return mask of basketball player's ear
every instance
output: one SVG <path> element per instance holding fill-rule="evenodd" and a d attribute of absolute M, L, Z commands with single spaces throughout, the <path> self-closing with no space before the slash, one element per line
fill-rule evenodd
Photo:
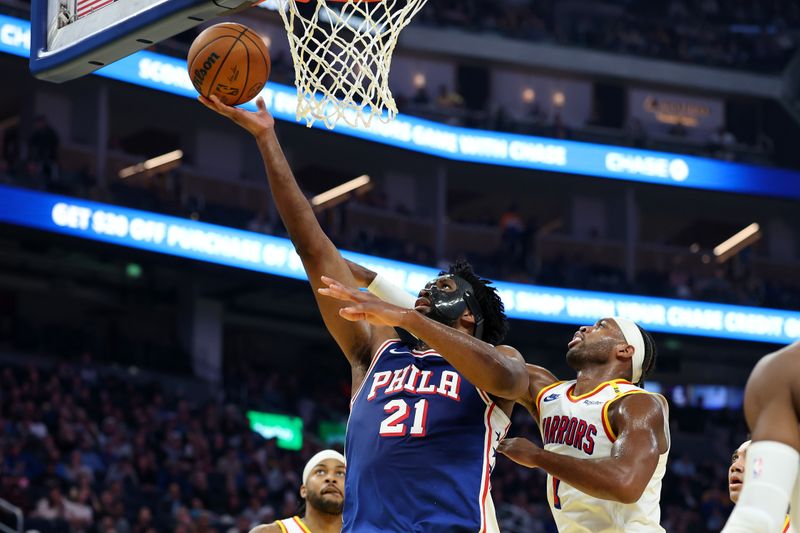
<path fill-rule="evenodd" d="M 301 498 L 305 500 L 307 496 L 307 489 L 305 484 L 304 484 L 302 485 L 301 485 L 299 493 L 300 493 Z"/>
<path fill-rule="evenodd" d="M 623 343 L 622 343 L 617 346 L 617 357 L 621 359 L 632 359 L 635 349 L 632 345 Z"/>

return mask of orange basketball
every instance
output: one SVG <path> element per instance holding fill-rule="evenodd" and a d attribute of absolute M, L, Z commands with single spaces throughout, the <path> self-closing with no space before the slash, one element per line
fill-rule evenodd
<path fill-rule="evenodd" d="M 259 34 L 246 26 L 236 23 L 226 22 L 209 27 L 199 34 L 191 45 L 187 59 L 188 70 L 192 82 L 197 91 L 205 97 L 215 95 L 226 105 L 238 105 L 246 102 L 257 96 L 268 80 L 271 65 L 268 48 Z"/>

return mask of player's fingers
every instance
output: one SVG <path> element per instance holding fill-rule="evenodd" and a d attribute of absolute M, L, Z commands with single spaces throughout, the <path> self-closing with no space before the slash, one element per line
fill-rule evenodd
<path fill-rule="evenodd" d="M 219 112 L 213 102 L 204 96 L 202 95 L 198 95 L 198 100 L 201 104 L 210 109 Z"/>
<path fill-rule="evenodd" d="M 502 454 L 507 455 L 513 451 L 516 443 L 518 439 L 514 438 L 510 438 L 508 439 L 504 439 L 498 444 L 497 451 Z"/>
<path fill-rule="evenodd" d="M 350 321 L 358 321 L 366 319 L 366 314 L 360 308 L 360 306 L 343 307 L 339 311 L 340 316 Z"/>
<path fill-rule="evenodd" d="M 217 96 L 212 94 L 210 95 L 210 99 L 214 106 L 214 109 L 221 114 L 227 117 L 233 117 L 233 116 L 237 108 L 233 108 L 223 103 Z"/>
<path fill-rule="evenodd" d="M 338 297 L 347 299 L 356 300 L 358 296 L 361 292 L 345 285 L 332 278 L 325 276 L 321 276 L 321 280 L 323 284 L 327 285 L 330 290 L 338 295 Z"/>
<path fill-rule="evenodd" d="M 262 96 L 258 96 L 256 100 L 256 105 L 259 111 L 267 111 L 265 102 Z"/>
<path fill-rule="evenodd" d="M 320 279 L 324 285 L 329 286 L 335 283 L 338 283 L 335 279 L 324 275 L 323 274 L 320 278 Z"/>

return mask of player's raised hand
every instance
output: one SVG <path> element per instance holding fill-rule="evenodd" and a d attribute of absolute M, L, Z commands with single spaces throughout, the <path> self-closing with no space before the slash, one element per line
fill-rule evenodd
<path fill-rule="evenodd" d="M 521 465 L 531 468 L 538 467 L 536 460 L 537 454 L 541 452 L 541 448 L 525 438 L 508 438 L 502 440 L 498 446 L 497 451 L 506 456 L 513 461 Z"/>
<path fill-rule="evenodd" d="M 216 95 L 211 95 L 209 99 L 201 95 L 197 98 L 203 105 L 223 116 L 228 118 L 249 132 L 256 137 L 265 132 L 274 128 L 274 119 L 267 109 L 263 97 L 259 96 L 256 100 L 256 105 L 259 111 L 253 112 L 240 108 L 229 106 L 221 102 Z"/>
<path fill-rule="evenodd" d="M 374 325 L 389 326 L 394 327 L 400 325 L 405 315 L 411 311 L 385 302 L 371 293 L 348 287 L 333 279 L 322 275 L 321 280 L 325 287 L 319 288 L 318 292 L 325 296 L 352 303 L 340 309 L 338 314 L 347 320 L 354 321 L 364 320 Z"/>

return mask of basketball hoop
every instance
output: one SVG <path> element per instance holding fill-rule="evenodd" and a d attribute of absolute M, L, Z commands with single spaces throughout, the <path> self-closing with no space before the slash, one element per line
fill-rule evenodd
<path fill-rule="evenodd" d="M 385 123 L 394 119 L 398 110 L 388 85 L 392 54 L 401 31 L 425 4 L 428 0 L 279 0 L 278 8 L 287 30 L 295 71 L 295 84 L 298 92 L 297 121 L 303 119 L 310 128 L 319 119 L 331 130 L 340 120 L 353 127 L 368 127 L 374 117 Z"/>

